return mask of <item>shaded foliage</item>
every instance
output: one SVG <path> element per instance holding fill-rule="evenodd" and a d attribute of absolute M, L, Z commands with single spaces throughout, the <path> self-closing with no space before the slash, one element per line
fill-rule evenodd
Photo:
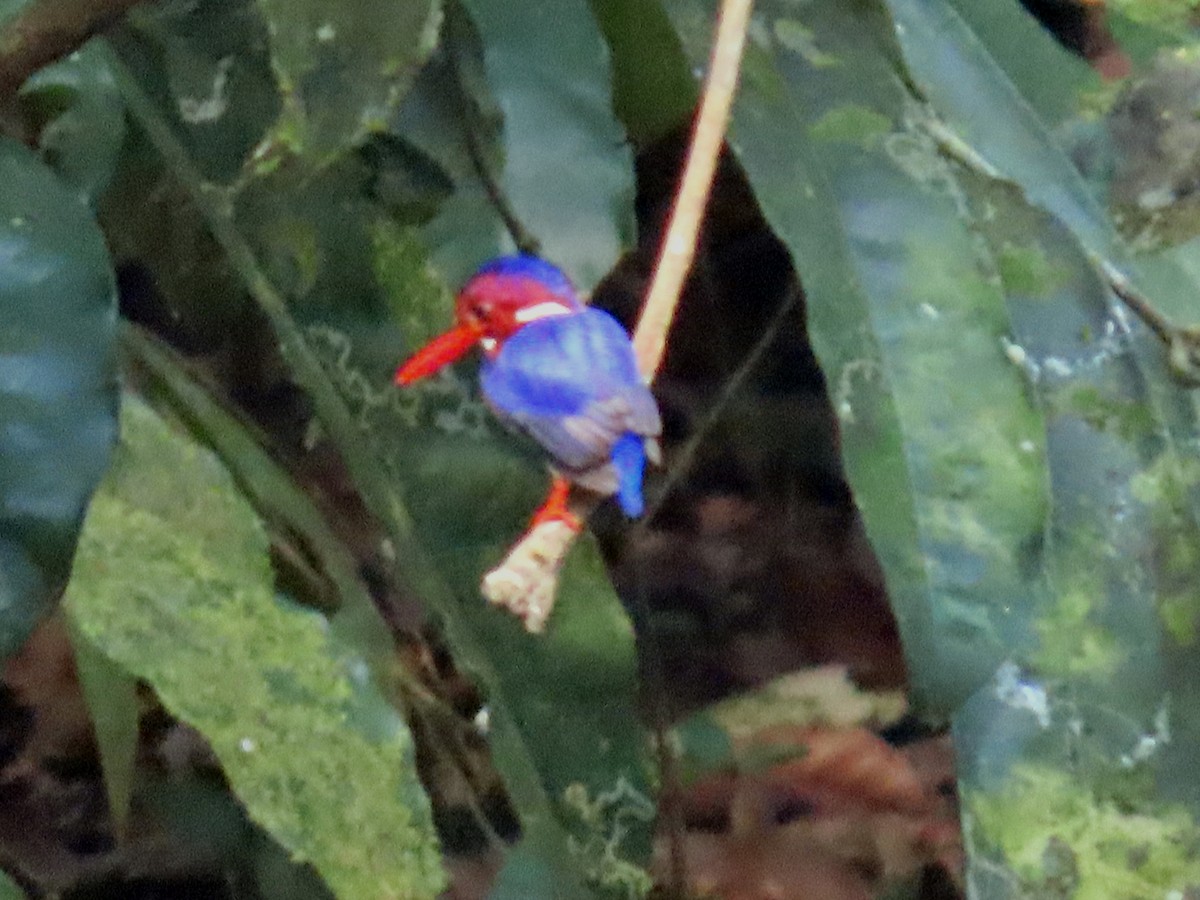
<path fill-rule="evenodd" d="M 656 257 L 718 8 L 711 0 L 523 2 L 163 0 L 139 6 L 81 52 L 36 73 L 2 111 L 0 227 L 0 559 L 0 651 L 10 657 L 62 594 L 83 513 L 116 436 L 116 281 L 130 327 L 121 339 L 129 388 L 120 451 L 92 505 L 66 595 L 71 640 L 50 654 L 92 716 L 60 731 L 71 760 L 99 751 L 109 811 L 90 818 L 136 847 L 207 808 L 206 866 L 227 874 L 230 896 L 433 897 L 442 887 L 435 831 L 459 896 L 544 897 L 638 896 L 679 876 L 679 853 L 691 855 L 691 887 L 749 897 L 777 882 L 829 896 L 1070 895 L 1182 896 L 1194 888 L 1200 710 L 1197 664 L 1200 450 L 1195 395 L 1184 387 L 1197 291 L 1194 128 L 1196 20 L 1152 2 L 1024 4 L 1060 30 L 1057 42 L 1017 0 L 760 1 L 752 21 L 733 121 L 701 244 L 655 389 L 663 411 L 666 466 L 649 480 L 649 519 L 632 525 L 604 505 L 567 562 L 548 635 L 537 638 L 479 598 L 479 579 L 518 535 L 546 482 L 536 452 L 490 419 L 465 364 L 403 393 L 389 379 L 396 361 L 447 322 L 453 289 L 489 255 L 537 247 L 631 327 Z M 15 713 L 0 747 L 10 760 L 57 759 L 24 654 L 4 669 Z M 164 779 L 150 733 L 159 718 L 194 751 Z M 963 839 L 946 796 L 950 739 L 957 759 Z M 35 866 L 12 867 L 47 891 L 65 886 Z"/>

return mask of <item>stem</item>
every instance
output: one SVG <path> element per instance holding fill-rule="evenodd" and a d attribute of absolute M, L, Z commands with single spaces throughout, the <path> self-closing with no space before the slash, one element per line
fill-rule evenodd
<path fill-rule="evenodd" d="M 1114 265 L 1095 254 L 1089 254 L 1105 278 L 1110 288 L 1124 304 L 1138 316 L 1166 347 L 1169 373 L 1177 382 L 1189 388 L 1200 388 L 1200 327 L 1178 327 L 1152 305 Z"/>
<path fill-rule="evenodd" d="M 540 255 L 540 241 L 520 220 L 487 162 L 480 138 L 482 111 L 478 109 L 468 88 L 466 75 L 460 58 L 468 41 L 463 36 L 474 33 L 469 25 L 468 12 L 456 3 L 448 12 L 447 33 L 450 63 L 454 74 L 454 80 L 465 144 L 470 160 L 490 202 L 496 211 L 517 248 L 524 254 Z"/>
<path fill-rule="evenodd" d="M 633 340 L 635 352 L 641 370 L 647 381 L 652 381 L 662 361 L 667 335 L 684 281 L 693 261 L 699 231 L 722 147 L 736 88 L 753 0 L 723 0 L 719 14 L 716 36 L 703 95 L 682 179 L 650 289 Z"/>
<path fill-rule="evenodd" d="M 1106 260 L 1093 256 L 1094 262 L 1100 269 L 1112 290 L 1125 305 L 1132 311 L 1167 345 L 1171 344 L 1177 330 L 1166 317 L 1151 305 L 1149 301 L 1136 290 L 1132 284 L 1116 267 Z"/>

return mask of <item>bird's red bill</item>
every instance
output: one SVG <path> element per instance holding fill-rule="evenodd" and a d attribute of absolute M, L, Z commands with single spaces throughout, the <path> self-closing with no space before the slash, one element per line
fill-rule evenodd
<path fill-rule="evenodd" d="M 463 325 L 459 325 L 436 338 L 419 350 L 398 369 L 395 375 L 395 382 L 400 385 L 406 385 L 432 374 L 448 364 L 457 360 L 472 348 L 479 339 L 478 331 Z"/>

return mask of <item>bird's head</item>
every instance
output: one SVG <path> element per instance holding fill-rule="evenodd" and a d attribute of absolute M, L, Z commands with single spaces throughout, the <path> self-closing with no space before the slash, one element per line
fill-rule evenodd
<path fill-rule="evenodd" d="M 488 356 L 496 354 L 505 341 L 524 326 L 539 319 L 580 312 L 583 308 L 570 281 L 561 270 L 537 257 L 523 255 L 496 258 L 482 266 L 465 285 L 455 300 L 455 326 L 423 347 L 398 369 L 395 378 L 398 384 L 407 385 L 462 357 L 477 343 Z"/>

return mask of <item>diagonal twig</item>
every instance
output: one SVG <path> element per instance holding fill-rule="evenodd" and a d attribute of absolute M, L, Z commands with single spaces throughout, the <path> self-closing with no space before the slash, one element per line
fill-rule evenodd
<path fill-rule="evenodd" d="M 1114 294 L 1143 321 L 1167 349 L 1169 372 L 1178 382 L 1188 387 L 1200 387 L 1200 326 L 1182 327 L 1174 324 L 1134 287 L 1131 281 L 1111 263 L 1095 254 L 1090 254 L 1094 265 L 1100 270 Z"/>

